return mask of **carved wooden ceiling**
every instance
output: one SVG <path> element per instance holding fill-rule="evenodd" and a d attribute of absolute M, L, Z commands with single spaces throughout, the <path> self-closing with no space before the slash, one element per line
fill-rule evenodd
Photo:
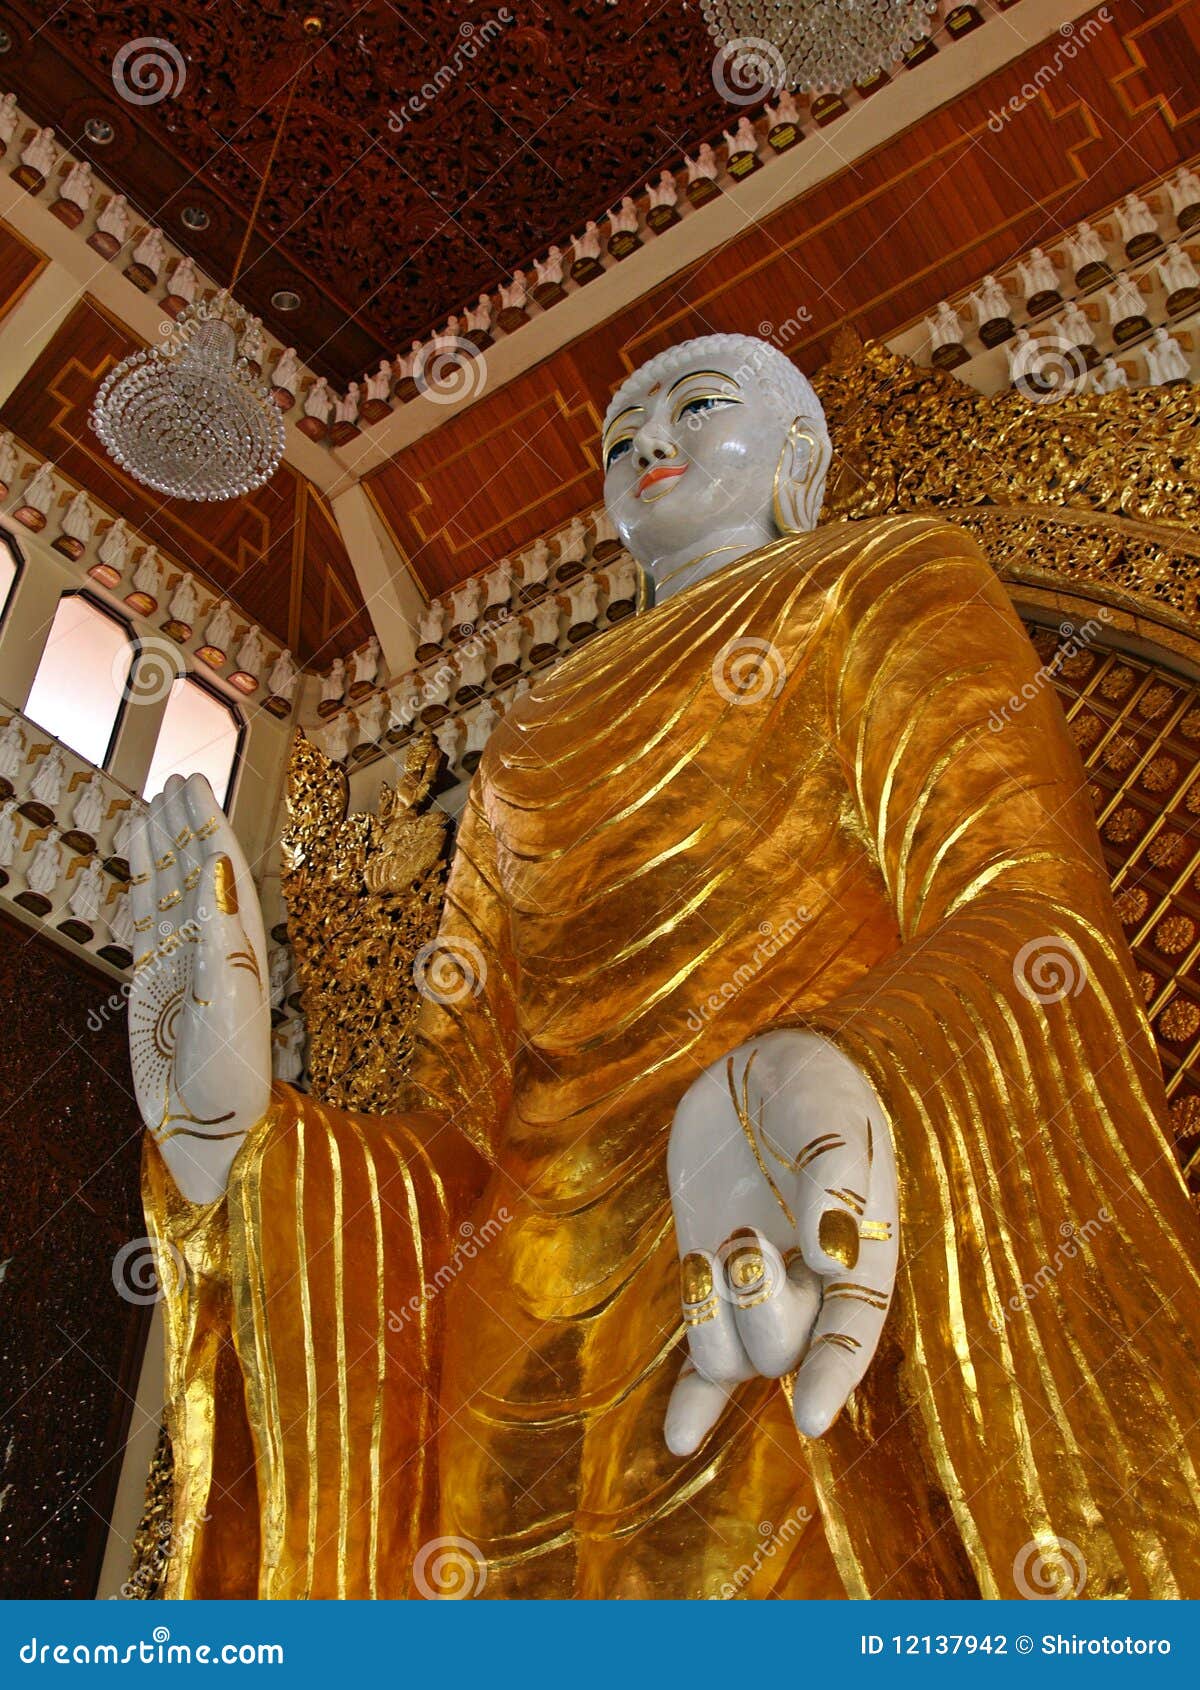
<path fill-rule="evenodd" d="M 302 19 L 310 10 L 325 13 L 324 41 L 301 80 L 260 222 L 265 233 L 240 292 L 280 336 L 326 375 L 352 378 L 579 228 L 643 180 L 734 121 L 712 83 L 712 46 L 695 0 L 515 0 L 503 7 L 466 0 L 332 0 L 312 6 L 292 0 L 156 0 L 58 0 L 0 0 L 0 18 L 14 39 L 2 71 L 32 115 L 48 124 L 220 279 L 226 277 L 273 138 L 287 78 L 302 54 Z M 182 55 L 183 85 L 159 102 L 133 106 L 114 90 L 113 58 L 126 43 L 158 36 Z M 271 294 L 294 287 L 305 306 L 290 317 L 271 310 Z M 112 124 L 113 140 L 97 147 L 83 133 L 89 117 Z M 188 205 L 209 213 L 209 227 L 196 235 L 180 219 Z"/>

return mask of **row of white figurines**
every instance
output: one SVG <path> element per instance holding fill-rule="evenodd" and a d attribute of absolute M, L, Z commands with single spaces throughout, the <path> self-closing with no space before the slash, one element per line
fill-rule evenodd
<path fill-rule="evenodd" d="M 1040 375 L 1047 356 L 1057 358 L 1065 348 L 1094 346 L 1094 338 L 1077 338 L 1067 329 L 1051 323 L 1049 338 L 1045 333 L 1032 335 L 1022 328 L 1005 346 L 1010 384 L 1020 387 Z M 1145 378 L 1137 384 L 1153 386 L 1192 380 L 1190 359 L 1178 340 L 1162 325 L 1154 329 L 1148 341 L 1130 349 L 1135 356 L 1140 354 L 1145 366 Z M 1102 395 L 1130 386 L 1128 369 L 1110 352 L 1089 371 L 1079 370 L 1072 384 L 1081 390 Z"/>
<path fill-rule="evenodd" d="M 925 321 L 933 347 L 963 343 L 966 337 L 962 314 L 969 311 L 978 327 L 988 321 L 1010 319 L 1014 302 L 1062 292 L 1063 275 L 1056 257 L 1037 245 L 1018 262 L 1010 275 L 1000 278 L 991 272 L 955 306 L 943 300 Z M 1163 243 L 1149 267 L 1168 296 L 1200 283 L 1191 254 L 1160 229 L 1159 220 L 1147 203 L 1136 194 L 1129 194 L 1112 212 L 1117 231 L 1126 246 L 1140 236 L 1155 236 Z M 1086 219 L 1061 239 L 1074 279 L 1093 266 L 1102 266 L 1114 272 L 1124 269 L 1126 256 L 1114 259 L 1113 245 Z M 1188 169 L 1180 169 L 1166 185 L 1176 217 L 1200 204 L 1200 178 Z"/>
<path fill-rule="evenodd" d="M 60 744 L 50 740 L 37 756 L 30 758 L 30 746 L 47 740 L 44 731 L 15 711 L 0 731 L 0 774 L 13 788 L 18 802 L 32 798 L 56 814 L 77 765 L 68 762 L 68 755 Z M 123 788 L 107 788 L 104 775 L 94 769 L 81 781 L 69 815 L 69 827 L 95 840 L 101 840 L 114 798 L 129 799 Z M 118 812 L 109 854 L 127 859 L 134 824 L 143 811 L 132 801 Z"/>
<path fill-rule="evenodd" d="M 235 647 L 236 666 L 257 680 L 266 675 L 271 693 L 291 702 L 299 671 L 289 650 L 270 649 L 260 629 L 252 623 L 238 626 L 236 611 L 227 599 L 203 596 L 193 575 L 182 569 L 172 582 L 169 566 L 153 545 L 145 544 L 133 566 L 130 586 L 158 604 L 167 594 L 169 619 L 198 631 L 198 640 L 224 654 Z M 14 503 L 35 511 L 47 522 L 56 502 L 64 508 L 58 531 L 86 550 L 93 544 L 101 517 L 84 491 L 61 490 L 55 479 L 55 466 L 43 460 L 30 467 Z M 138 537 L 130 531 L 122 517 L 110 520 L 96 547 L 96 555 L 118 584 L 131 564 L 131 551 Z M 0 485 L 11 490 L 19 478 L 17 449 L 10 431 L 0 429 Z"/>
<path fill-rule="evenodd" d="M 70 889 L 66 905 L 72 915 L 92 928 L 102 918 L 115 944 L 128 951 L 133 950 L 134 932 L 132 911 L 127 889 L 105 872 L 99 855 L 91 855 L 81 862 L 80 855 L 63 846 L 61 829 L 55 824 L 44 830 L 24 821 L 18 811 L 19 800 L 14 795 L 0 804 L 0 867 L 6 871 L 19 866 L 18 858 L 24 854 L 23 830 L 26 826 L 40 834 L 23 871 L 26 888 L 53 902 L 65 880 Z"/>
<path fill-rule="evenodd" d="M 447 769 L 465 775 L 471 773 L 497 724 L 517 700 L 531 689 L 530 677 L 523 674 L 509 684 L 468 705 L 456 708 L 432 696 L 435 692 L 445 698 L 449 690 L 445 679 L 433 685 L 429 692 L 418 691 L 395 695 L 381 692 L 373 694 L 356 709 L 340 711 L 318 737 L 323 751 L 334 760 L 343 763 L 355 747 L 381 745 L 389 733 L 395 740 L 421 728 L 430 733 L 445 756 Z M 445 712 L 433 726 L 422 722 L 422 712 L 431 705 L 438 705 Z"/>

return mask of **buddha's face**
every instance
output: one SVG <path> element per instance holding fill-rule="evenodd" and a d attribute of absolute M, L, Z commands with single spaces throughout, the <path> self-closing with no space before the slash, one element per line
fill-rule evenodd
<path fill-rule="evenodd" d="M 606 507 L 624 543 L 635 558 L 652 571 L 658 561 L 704 552 L 706 540 L 735 528 L 760 530 L 759 544 L 766 544 L 778 534 L 773 515 L 775 475 L 790 423 L 769 401 L 752 369 L 723 367 L 701 346 L 694 357 L 664 380 L 632 381 L 622 407 L 607 426 L 603 442 Z"/>

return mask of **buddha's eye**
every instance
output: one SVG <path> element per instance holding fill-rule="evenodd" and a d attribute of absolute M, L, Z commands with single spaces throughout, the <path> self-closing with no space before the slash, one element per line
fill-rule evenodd
<path fill-rule="evenodd" d="M 626 437 L 615 442 L 608 451 L 605 462 L 606 471 L 612 468 L 614 464 L 632 448 L 632 437 Z"/>
<path fill-rule="evenodd" d="M 684 401 L 677 414 L 679 419 L 686 418 L 700 420 L 707 414 L 741 402 L 734 397 L 716 394 L 702 394 Z"/>

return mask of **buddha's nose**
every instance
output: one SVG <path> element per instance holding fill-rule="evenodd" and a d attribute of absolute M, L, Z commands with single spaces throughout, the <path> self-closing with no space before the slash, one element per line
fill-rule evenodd
<path fill-rule="evenodd" d="M 641 470 L 648 469 L 654 463 L 666 461 L 678 455 L 678 446 L 664 435 L 644 429 L 640 431 L 636 442 L 637 464 Z"/>

